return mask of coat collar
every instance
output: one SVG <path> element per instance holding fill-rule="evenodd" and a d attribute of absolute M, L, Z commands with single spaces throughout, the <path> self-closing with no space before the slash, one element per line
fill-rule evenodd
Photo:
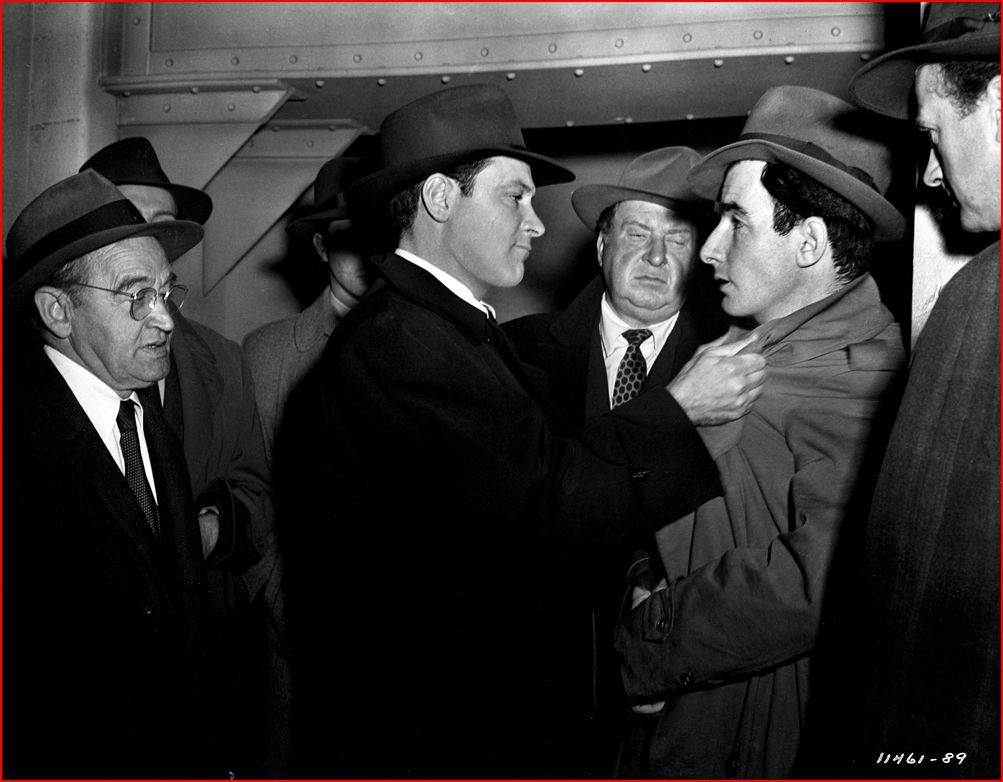
<path fill-rule="evenodd" d="M 322 292 L 313 303 L 296 318 L 293 329 L 295 347 L 301 353 L 309 352 L 315 348 L 318 343 L 325 342 L 332 333 L 339 322 L 339 318 L 332 301 L 332 295 L 328 286 Z"/>
<path fill-rule="evenodd" d="M 489 319 L 483 311 L 461 300 L 425 271 L 395 254 L 391 253 L 375 261 L 377 267 L 391 285 L 406 297 L 437 313 L 455 323 L 465 338 L 475 345 L 489 340 Z"/>
<path fill-rule="evenodd" d="M 894 321 L 890 313 L 881 303 L 878 288 L 871 275 L 865 274 L 845 286 L 835 293 L 784 317 L 760 325 L 754 329 L 768 364 L 776 366 L 784 366 L 805 362 L 875 337 Z"/>

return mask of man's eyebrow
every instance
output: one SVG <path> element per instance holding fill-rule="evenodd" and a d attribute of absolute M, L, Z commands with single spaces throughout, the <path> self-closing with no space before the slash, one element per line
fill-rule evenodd
<path fill-rule="evenodd" d="M 131 287 L 135 285 L 141 285 L 144 287 L 154 287 L 154 281 L 148 275 L 142 274 L 131 274 L 118 281 L 115 290 L 123 290 Z M 177 276 L 173 271 L 165 282 L 165 286 L 169 287 L 177 283 Z"/>
<path fill-rule="evenodd" d="M 715 203 L 715 211 L 719 214 L 729 213 L 744 218 L 748 218 L 748 213 L 742 206 L 735 202 L 723 202 L 719 201 Z"/>
<path fill-rule="evenodd" d="M 536 188 L 532 183 L 520 178 L 514 178 L 505 181 L 500 185 L 504 189 L 517 189 L 522 193 L 535 193 Z"/>

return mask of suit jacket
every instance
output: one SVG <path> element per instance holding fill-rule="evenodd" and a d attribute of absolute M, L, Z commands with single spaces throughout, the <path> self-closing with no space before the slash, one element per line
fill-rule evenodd
<path fill-rule="evenodd" d="M 579 436 L 573 436 L 501 332 L 480 310 L 461 301 L 427 273 L 393 254 L 378 264 L 383 278 L 332 334 L 312 388 L 290 409 L 303 416 L 277 444 L 276 466 L 290 455 L 281 485 L 315 523 L 301 528 L 304 544 L 294 547 L 297 578 L 314 577 L 289 595 L 290 602 L 313 598 L 299 628 L 310 674 L 303 688 L 316 699 L 314 753 L 305 772 L 371 775 L 569 774 L 581 761 L 561 753 L 563 715 L 591 694 L 563 692 L 557 672 L 566 649 L 552 627 L 562 603 L 587 573 L 588 562 L 627 533 L 691 507 L 719 491 L 715 471 L 683 413 L 668 394 L 647 394 L 601 418 Z"/>
<path fill-rule="evenodd" d="M 1000 244 L 998 240 L 966 264 L 945 286 L 917 342 L 908 381 L 882 466 L 859 552 L 852 552 L 854 590 L 836 620 L 835 638 L 848 637 L 854 641 L 836 646 L 833 697 L 819 704 L 820 712 L 838 714 L 842 721 L 818 742 L 836 751 L 819 763 L 828 773 L 869 777 L 999 778 L 1000 772 L 1000 343 Z M 913 752 L 911 762 L 893 758 Z"/>
<path fill-rule="evenodd" d="M 300 314 L 263 326 L 248 335 L 244 342 L 243 347 L 253 378 L 268 462 L 271 463 L 275 436 L 291 391 L 319 361 L 329 337 L 340 320 L 332 302 L 329 288 L 325 287 L 315 301 Z"/>
<path fill-rule="evenodd" d="M 145 413 L 145 432 L 156 481 L 163 541 L 154 540 L 142 512 L 119 469 L 61 376 L 36 343 L 19 343 L 17 363 L 8 352 L 5 368 L 16 366 L 16 383 L 5 384 L 4 554 L 4 775 L 103 776 L 200 775 L 206 773 L 197 737 L 209 738 L 202 705 L 204 658 L 202 627 L 205 585 L 200 544 L 181 447 L 163 420 L 155 395 L 141 394 Z"/>
<path fill-rule="evenodd" d="M 523 361 L 544 371 L 555 402 L 575 429 L 610 410 L 607 379 L 599 331 L 601 301 L 605 288 L 601 276 L 589 283 L 564 311 L 526 316 L 506 323 L 503 327 Z M 673 329 L 648 374 L 640 392 L 666 386 L 692 356 L 698 346 L 716 338 L 726 331 L 726 323 L 718 311 L 699 312 L 688 306 L 684 306 Z"/>
<path fill-rule="evenodd" d="M 726 493 L 657 531 L 657 556 L 669 586 L 626 614 L 616 636 L 627 694 L 636 702 L 667 701 L 656 725 L 645 766 L 624 769 L 629 776 L 739 778 L 789 777 L 793 770 L 807 706 L 809 665 L 817 637 L 833 554 L 844 524 L 859 520 L 859 476 L 866 476 L 874 426 L 905 359 L 900 330 L 880 300 L 874 280 L 867 274 L 827 298 L 756 328 L 767 363 L 767 381 L 750 413 L 735 422 L 700 429 L 718 465 Z"/>

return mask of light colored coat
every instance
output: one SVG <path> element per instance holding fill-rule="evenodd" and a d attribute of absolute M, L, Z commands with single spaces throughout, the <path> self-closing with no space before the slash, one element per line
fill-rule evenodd
<path fill-rule="evenodd" d="M 667 700 L 651 739 L 647 768 L 625 770 L 669 777 L 763 777 L 790 776 L 798 748 L 807 696 L 809 658 L 818 632 L 823 595 L 833 553 L 848 506 L 853 500 L 875 417 L 904 360 L 900 331 L 880 301 L 876 284 L 868 274 L 829 297 L 756 329 L 768 365 L 766 386 L 751 412 L 739 421 L 701 430 L 719 469 L 726 492 L 657 532 L 657 550 L 669 585 L 625 615 L 616 634 L 627 695 L 636 702 Z"/>

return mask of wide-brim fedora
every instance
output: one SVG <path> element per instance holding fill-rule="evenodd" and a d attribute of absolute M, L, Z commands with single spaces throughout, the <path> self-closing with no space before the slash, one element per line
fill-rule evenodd
<path fill-rule="evenodd" d="M 148 223 L 134 205 L 109 181 L 94 170 L 86 170 L 58 182 L 45 190 L 25 207 L 12 224 L 5 243 L 4 296 L 15 299 L 32 291 L 65 263 L 106 245 L 132 237 L 151 236 L 160 242 L 169 261 L 173 261 L 203 239 L 203 228 L 193 221 L 172 220 Z"/>
<path fill-rule="evenodd" d="M 998 61 L 1000 54 L 1000 4 L 980 2 L 932 2 L 927 4 L 928 13 L 920 43 L 889 52 L 866 64 L 851 79 L 849 91 L 855 102 L 862 107 L 893 118 L 906 120 L 915 115 L 913 85 L 917 68 L 926 63 L 975 60 Z"/>
<path fill-rule="evenodd" d="M 384 205 L 400 191 L 434 173 L 488 157 L 503 156 L 523 161 L 529 165 L 537 186 L 574 181 L 574 173 L 550 158 L 527 149 L 513 106 L 503 89 L 492 85 L 468 85 L 441 90 L 422 97 L 394 111 L 385 118 L 380 127 L 381 169 L 360 179 L 349 188 L 346 194 L 349 204 Z"/>
<path fill-rule="evenodd" d="M 687 177 L 691 169 L 702 158 L 694 149 L 682 146 L 671 146 L 646 153 L 630 161 L 622 173 L 616 185 L 590 184 L 579 187 L 572 194 L 572 205 L 577 215 L 590 230 L 594 230 L 603 211 L 617 202 L 634 200 L 659 204 L 692 219 L 706 217 L 711 211 L 712 201 L 697 196 L 688 184 Z"/>
<path fill-rule="evenodd" d="M 212 200 L 206 193 L 195 188 L 172 183 L 163 170 L 151 142 L 144 137 L 129 137 L 115 142 L 99 150 L 80 167 L 81 172 L 88 169 L 95 170 L 115 185 L 136 185 L 157 187 L 169 191 L 174 198 L 177 208 L 177 219 L 192 221 L 204 225 L 210 216 L 213 208 Z"/>
<path fill-rule="evenodd" d="M 785 85 L 769 89 L 757 102 L 751 111 L 738 141 L 712 152 L 701 160 L 690 173 L 689 184 L 697 194 L 707 198 L 717 198 L 729 166 L 737 161 L 750 160 L 784 163 L 806 174 L 843 197 L 856 207 L 871 221 L 878 241 L 895 241 L 903 236 L 906 220 L 884 196 L 891 181 L 891 149 L 883 140 L 874 136 L 873 116 L 830 94 L 808 87 Z"/>
<path fill-rule="evenodd" d="M 345 198 L 345 190 L 354 182 L 366 174 L 371 173 L 376 166 L 372 159 L 359 157 L 335 157 L 324 164 L 319 170 L 314 183 L 314 206 L 293 219 L 287 226 L 286 231 L 295 236 L 310 236 L 318 232 L 323 233 L 332 222 L 350 220 L 352 216 L 352 212 Z"/>

